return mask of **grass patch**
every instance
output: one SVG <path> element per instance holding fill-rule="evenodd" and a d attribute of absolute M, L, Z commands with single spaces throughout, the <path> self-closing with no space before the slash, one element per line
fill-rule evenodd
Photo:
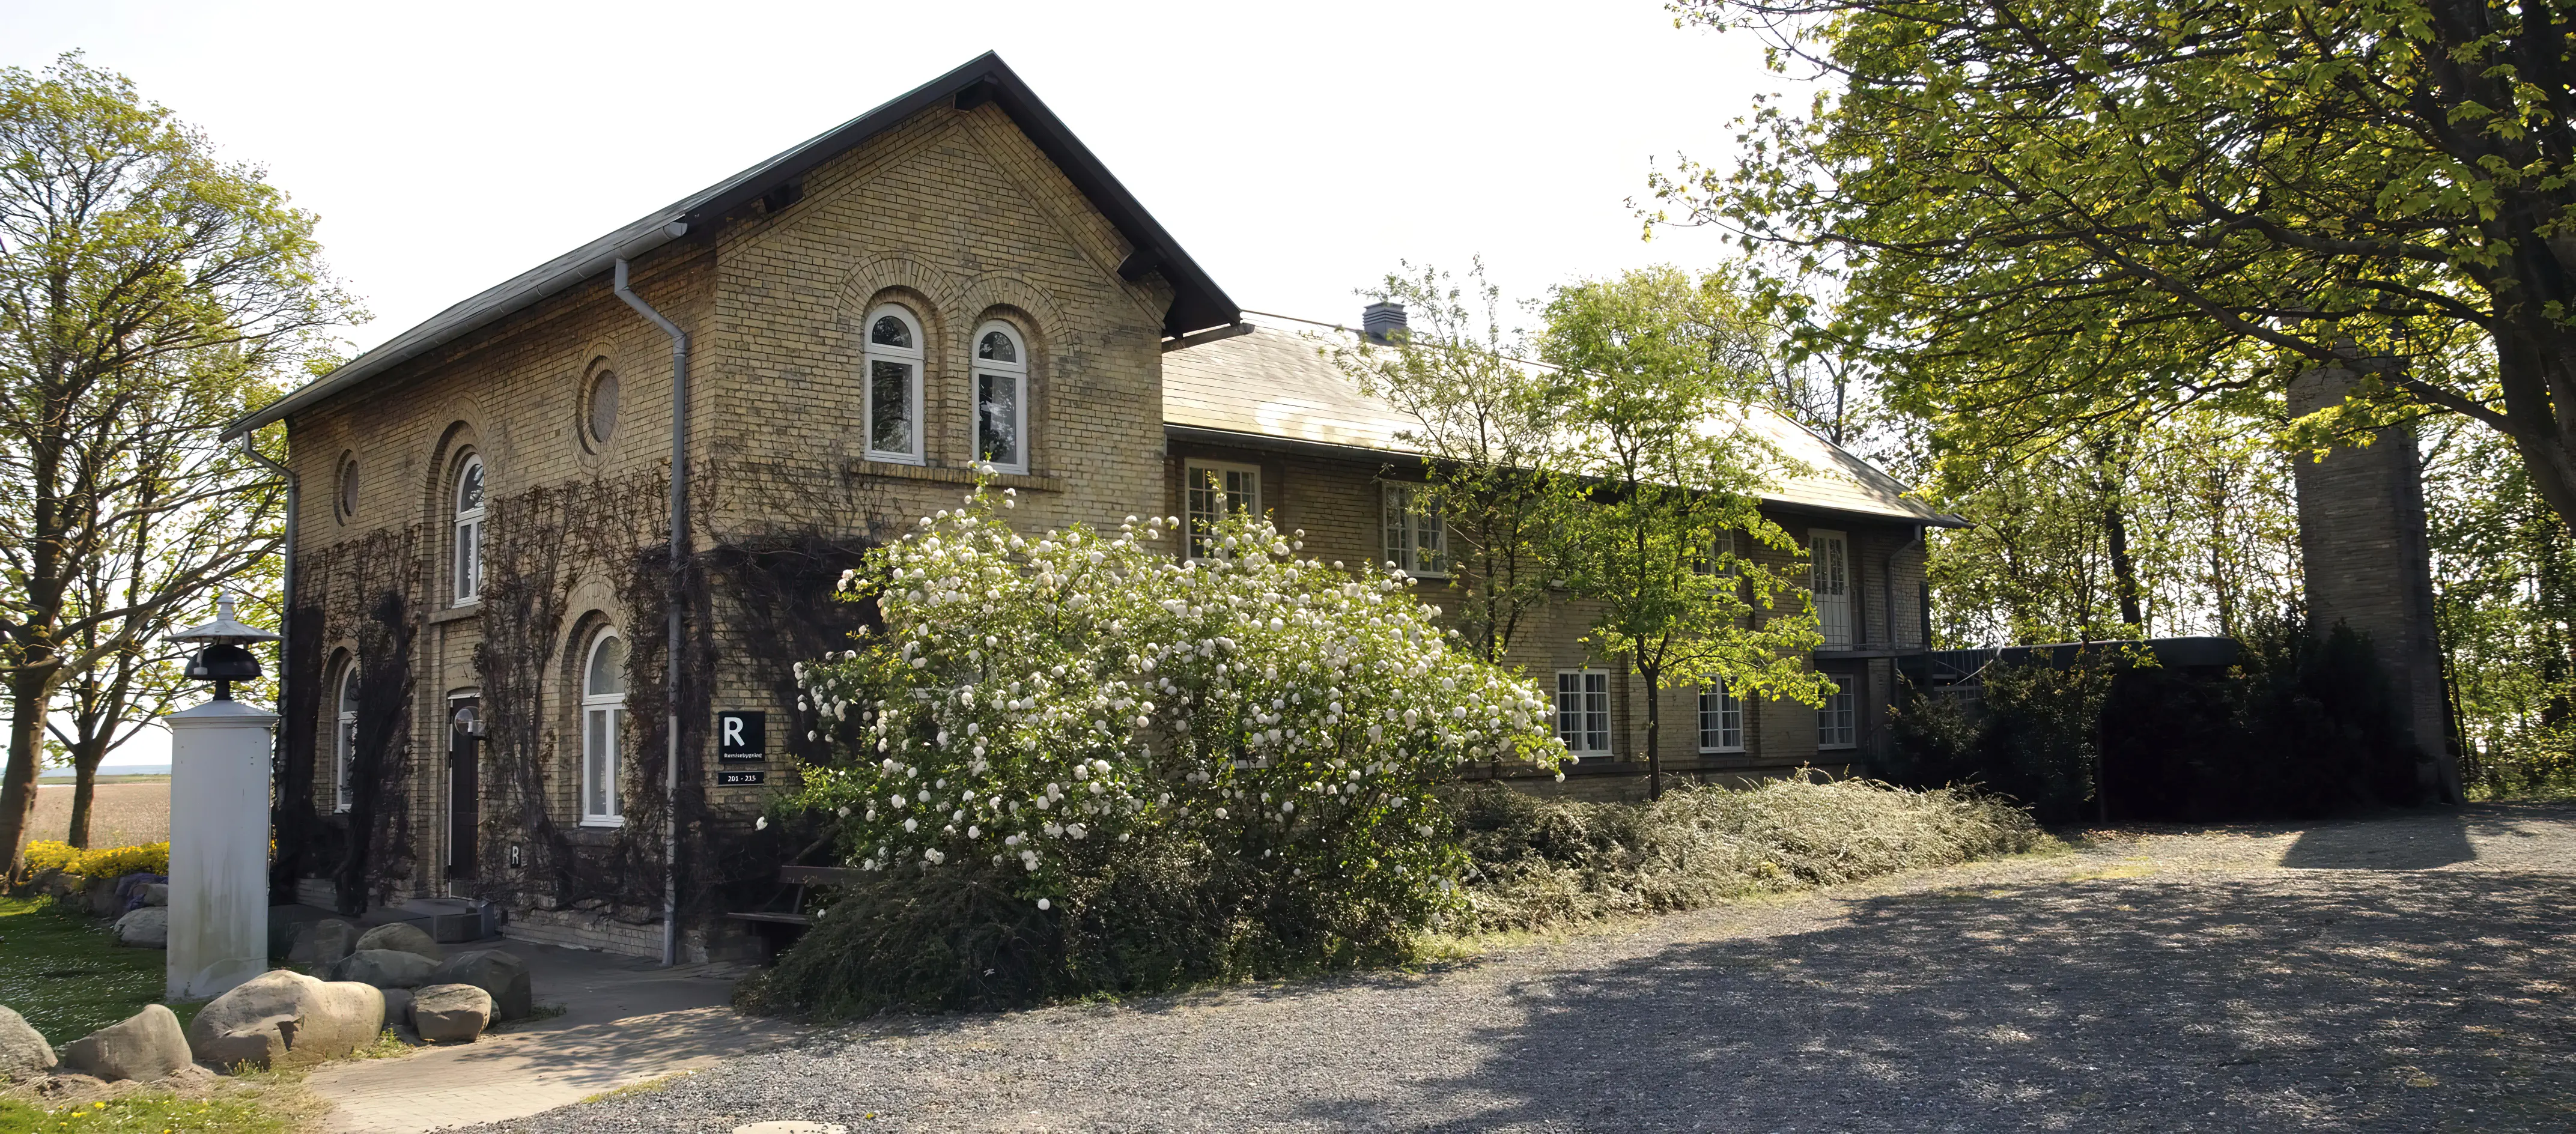
<path fill-rule="evenodd" d="M 166 959 L 162 951 L 119 947 L 105 925 L 47 899 L 0 898 L 0 1002 L 16 1010 L 57 1048 L 101 1027 L 121 1021 L 148 1004 L 160 1002 L 166 987 Z M 202 1003 L 170 1004 L 184 1026 Z"/>
<path fill-rule="evenodd" d="M 291 1118 L 264 1106 L 257 1095 L 238 1093 L 189 1100 L 165 1093 L 147 1093 L 59 1108 L 47 1108 L 13 1100 L 0 1099 L 0 1134 L 49 1134 L 76 1131 L 98 1134 L 171 1134 L 175 1132 L 221 1131 L 230 1134 L 285 1134 L 294 1129 Z"/>
<path fill-rule="evenodd" d="M 1788 891 L 2042 849 L 2050 842 L 2026 811 L 1993 797 L 1952 789 L 1916 791 L 1860 779 L 1823 782 L 1797 778 L 1765 782 L 1745 790 L 1685 785 L 1648 804 L 1588 803 L 1542 800 L 1498 785 L 1479 785 L 1461 793 L 1458 808 L 1473 869 L 1467 888 L 1470 910 L 1451 927 L 1454 933 L 1482 935 L 1700 908 L 1730 899 Z"/>

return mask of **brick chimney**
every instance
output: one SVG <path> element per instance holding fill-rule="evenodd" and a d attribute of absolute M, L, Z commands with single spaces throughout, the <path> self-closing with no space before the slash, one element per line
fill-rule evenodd
<path fill-rule="evenodd" d="M 2336 444 L 2321 460 L 2295 459 L 2294 473 L 2310 626 L 2323 633 L 2340 621 L 2367 635 L 2398 701 L 2398 715 L 2418 756 L 2427 789 L 2454 803 L 2462 798 L 2457 760 L 2450 750 L 2417 440 L 2410 426 L 2379 429 L 2367 446 Z M 2306 371 L 2293 380 L 2287 392 L 2290 414 L 2301 417 L 2344 401 L 2358 378 L 2355 368 L 2396 365 L 2395 360 L 2368 360 Z"/>

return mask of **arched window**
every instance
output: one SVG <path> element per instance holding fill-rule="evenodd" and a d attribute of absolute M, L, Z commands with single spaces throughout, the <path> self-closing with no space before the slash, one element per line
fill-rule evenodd
<path fill-rule="evenodd" d="M 625 710 L 627 649 L 615 629 L 603 629 L 593 638 L 584 669 L 582 705 L 583 719 L 582 824 L 616 826 L 623 823 L 622 798 L 618 779 Z"/>
<path fill-rule="evenodd" d="M 358 708 L 358 677 L 356 664 L 352 661 L 344 667 L 338 686 L 333 747 L 333 782 L 335 786 L 334 812 L 347 812 L 353 808 L 355 791 L 352 776 L 356 743 Z"/>
<path fill-rule="evenodd" d="M 917 464 L 924 463 L 922 427 L 922 335 L 916 318 L 903 307 L 886 305 L 870 313 L 864 350 L 867 458 Z"/>
<path fill-rule="evenodd" d="M 457 474 L 454 498 L 454 595 L 459 604 L 477 601 L 482 580 L 486 486 L 484 465 L 479 456 L 468 456 Z"/>
<path fill-rule="evenodd" d="M 1026 348 L 1017 331 L 1007 323 L 987 323 L 977 334 L 974 365 L 975 453 L 978 461 L 990 463 L 999 472 L 1025 473 L 1030 469 L 1027 447 L 1027 410 L 1028 372 Z"/>

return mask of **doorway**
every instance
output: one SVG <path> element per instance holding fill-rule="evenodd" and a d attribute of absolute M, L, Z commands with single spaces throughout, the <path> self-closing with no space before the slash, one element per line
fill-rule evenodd
<path fill-rule="evenodd" d="M 447 842 L 446 876 L 451 882 L 476 878 L 478 857 L 477 833 L 479 828 L 479 745 L 484 731 L 476 698 L 452 700 L 448 766 L 450 832 Z"/>

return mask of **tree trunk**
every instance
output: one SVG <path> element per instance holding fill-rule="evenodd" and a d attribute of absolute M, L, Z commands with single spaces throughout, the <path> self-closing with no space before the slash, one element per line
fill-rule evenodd
<path fill-rule="evenodd" d="M 96 736 L 83 738 L 73 749 L 75 780 L 66 841 L 73 848 L 88 849 L 90 845 L 90 827 L 98 770 L 107 752 L 109 733 L 102 732 Z M 109 720 L 108 727 L 113 728 L 115 723 Z"/>
<path fill-rule="evenodd" d="M 22 670 L 10 679 L 10 702 L 15 710 L 11 721 L 5 770 L 0 770 L 0 876 L 14 875 L 21 865 L 36 803 L 44 718 L 53 691 L 48 670 Z"/>
<path fill-rule="evenodd" d="M 1644 664 L 1640 653 L 1637 667 L 1639 676 L 1648 691 L 1646 711 L 1646 737 L 1645 744 L 1649 769 L 1649 800 L 1659 800 L 1663 792 L 1663 781 L 1660 750 L 1660 685 L 1658 672 Z"/>

